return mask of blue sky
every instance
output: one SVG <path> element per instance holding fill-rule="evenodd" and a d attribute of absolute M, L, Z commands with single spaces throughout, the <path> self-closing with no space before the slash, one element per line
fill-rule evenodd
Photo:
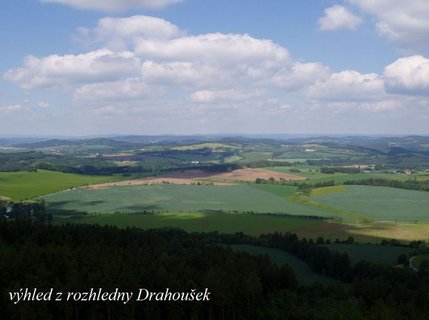
<path fill-rule="evenodd" d="M 397 0 L 322 0 L 318 1 L 198 0 L 4 0 L 0 11 L 2 52 L 0 62 L 0 135 L 50 135 L 235 133 L 412 134 L 429 134 L 429 21 L 429 4 L 424 0 L 403 1 Z"/>

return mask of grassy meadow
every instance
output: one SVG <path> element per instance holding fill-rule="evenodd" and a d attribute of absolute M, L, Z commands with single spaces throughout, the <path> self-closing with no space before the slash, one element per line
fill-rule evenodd
<path fill-rule="evenodd" d="M 108 182 L 117 180 L 119 178 L 111 177 L 89 176 L 50 171 L 43 170 L 39 170 L 36 172 L 0 172 L 0 196 L 10 198 L 11 200 L 18 201 L 32 198 L 76 187 L 92 184 Z"/>

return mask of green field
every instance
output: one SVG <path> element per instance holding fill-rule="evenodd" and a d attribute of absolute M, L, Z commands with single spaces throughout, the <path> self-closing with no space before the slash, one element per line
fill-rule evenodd
<path fill-rule="evenodd" d="M 242 160 L 241 158 L 240 163 L 244 164 L 248 164 L 253 162 L 266 160 L 271 158 L 272 156 L 272 152 L 268 152 L 262 151 L 263 152 L 257 151 L 251 151 L 249 152 L 244 152 L 240 153 L 240 157 L 242 157 Z"/>
<path fill-rule="evenodd" d="M 55 214 L 108 213 L 180 212 L 210 212 L 215 211 L 249 213 L 269 213 L 340 218 L 345 221 L 421 221 L 429 221 L 429 192 L 380 187 L 364 186 L 337 186 L 314 189 L 310 197 L 295 195 L 296 187 L 290 186 L 263 184 L 249 184 L 218 186 L 204 186 L 159 184 L 151 185 L 116 187 L 95 190 L 85 189 L 68 190 L 44 196 L 49 212 Z"/>
<path fill-rule="evenodd" d="M 189 232 L 210 232 L 217 231 L 223 233 L 232 233 L 241 232 L 251 235 L 258 236 L 262 233 L 285 232 L 301 232 L 310 231 L 322 225 L 324 222 L 319 220 L 298 218 L 286 216 L 265 215 L 223 214 L 183 213 L 166 213 L 162 214 L 114 214 L 94 215 L 76 216 L 72 217 L 64 216 L 55 216 L 55 223 L 85 223 L 107 225 L 114 225 L 122 228 L 129 227 L 137 227 L 145 229 L 166 228 L 179 228 Z"/>
<path fill-rule="evenodd" d="M 232 155 L 232 156 L 225 157 L 224 160 L 225 163 L 231 163 L 239 161 L 242 159 L 240 156 L 236 155 Z"/>
<path fill-rule="evenodd" d="M 73 174 L 41 170 L 36 171 L 38 172 L 0 172 L 0 196 L 8 197 L 12 200 L 18 201 L 32 198 L 80 186 L 118 180 L 118 178 L 112 177 L 106 177 L 88 176 Z"/>
<path fill-rule="evenodd" d="M 338 223 L 306 218 L 281 215 L 241 214 L 197 213 L 164 213 L 160 214 L 112 214 L 65 216 L 55 216 L 54 223 L 85 223 L 117 226 L 121 228 L 130 227 L 136 227 L 145 229 L 166 228 L 179 228 L 189 232 L 210 232 L 217 231 L 223 233 L 231 233 L 242 232 L 249 235 L 258 236 L 263 233 L 286 232 L 293 232 L 302 237 L 316 239 L 321 236 L 332 241 L 336 239 L 344 240 L 351 236 L 358 242 L 379 244 L 382 239 L 397 239 L 406 243 L 411 240 L 422 240 L 427 241 L 429 237 L 429 224 L 419 223 L 420 224 L 375 222 L 345 223 Z"/>
<path fill-rule="evenodd" d="M 320 173 L 319 167 L 303 165 L 302 166 L 284 167 L 273 167 L 268 169 L 278 172 L 286 173 L 290 173 L 290 168 L 299 169 L 302 173 L 293 173 L 308 178 L 310 183 L 313 183 L 329 181 L 334 181 L 337 185 L 346 182 L 344 181 L 357 180 L 362 180 L 371 178 L 375 178 L 404 181 L 411 180 L 415 179 L 419 181 L 428 180 L 429 176 L 426 174 L 419 174 L 405 175 L 389 173 L 379 172 L 358 173 L 354 174 L 346 173 L 340 173 L 328 174 Z"/>
<path fill-rule="evenodd" d="M 249 185 L 205 186 L 158 184 L 159 185 L 115 187 L 97 190 L 77 189 L 45 196 L 48 210 L 55 214 L 64 211 L 75 214 L 84 212 L 95 213 L 132 213 L 153 212 L 179 212 L 230 211 L 264 213 L 271 213 L 300 215 L 329 216 L 329 213 L 319 208 L 300 204 L 289 199 L 285 196 L 293 191 L 293 187 L 272 186 L 262 187 L 268 190 L 262 190 Z M 280 191 L 282 187 L 285 195 L 276 194 Z"/>
<path fill-rule="evenodd" d="M 247 252 L 251 254 L 258 255 L 268 255 L 271 260 L 276 264 L 280 266 L 287 264 L 292 268 L 299 282 L 303 285 L 311 285 L 316 282 L 327 285 L 345 285 L 341 282 L 332 278 L 320 275 L 313 272 L 308 264 L 302 260 L 286 252 L 279 250 L 275 249 L 249 245 L 233 245 L 231 246 L 234 250 Z"/>
<path fill-rule="evenodd" d="M 325 246 L 333 251 L 344 252 L 348 254 L 351 263 L 355 264 L 362 260 L 366 260 L 373 263 L 381 264 L 396 265 L 398 258 L 401 254 L 409 254 L 416 249 L 406 247 L 384 246 L 372 244 L 330 244 Z"/>
<path fill-rule="evenodd" d="M 403 221 L 429 221 L 429 192 L 399 189 L 383 187 L 363 186 L 347 186 L 347 190 L 313 197 L 311 199 L 322 204 L 342 210 L 354 212 L 365 215 L 370 219 L 381 221 L 392 221 L 396 220 Z"/>
<path fill-rule="evenodd" d="M 272 184 L 251 184 L 250 186 L 259 190 L 265 191 L 282 197 L 289 198 L 297 191 L 297 188 L 292 186 L 287 186 Z"/>

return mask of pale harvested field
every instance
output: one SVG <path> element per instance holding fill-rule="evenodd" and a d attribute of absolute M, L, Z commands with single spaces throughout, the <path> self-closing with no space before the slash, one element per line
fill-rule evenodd
<path fill-rule="evenodd" d="M 298 234 L 303 237 L 314 238 L 321 236 L 332 241 L 338 238 L 343 240 L 350 236 L 360 242 L 377 242 L 377 243 L 383 239 L 389 240 L 394 239 L 404 241 L 420 240 L 429 241 L 429 223 L 411 223 L 377 222 L 343 223 L 331 221 L 324 221 L 322 224 L 298 231 Z"/>
<path fill-rule="evenodd" d="M 353 235 L 360 236 L 374 237 L 387 239 L 410 240 L 422 240 L 429 241 L 429 223 L 405 223 L 383 222 L 367 222 L 365 223 L 361 223 L 345 224 L 348 228 L 348 232 Z"/>
<path fill-rule="evenodd" d="M 10 200 L 10 198 L 4 196 L 0 196 L 0 200 Z"/>
<path fill-rule="evenodd" d="M 214 185 L 218 186 L 227 185 L 233 185 L 233 183 L 221 182 L 206 182 L 198 180 L 193 179 L 177 178 L 160 177 L 158 178 L 152 178 L 136 179 L 117 182 L 98 184 L 86 186 L 82 187 L 82 189 L 94 189 L 92 190 L 100 189 L 104 189 L 117 186 L 121 187 L 122 186 L 137 186 L 142 185 L 161 184 L 165 183 L 167 184 L 190 185 L 196 184 L 207 185 Z"/>
<path fill-rule="evenodd" d="M 228 185 L 232 185 L 235 183 L 221 182 L 210 182 L 198 179 L 198 177 L 202 178 L 203 176 L 199 173 L 196 172 L 194 179 L 192 174 L 188 173 L 178 174 L 173 174 L 157 177 L 151 177 L 147 178 L 126 180 L 117 182 L 105 183 L 101 184 L 97 184 L 81 187 L 84 189 L 104 189 L 116 186 L 137 186 L 142 185 L 161 184 L 165 183 L 169 184 L 188 185 L 194 185 L 194 184 L 224 186 Z"/>
<path fill-rule="evenodd" d="M 128 180 L 108 183 L 98 184 L 82 187 L 86 189 L 100 189 L 109 188 L 115 186 L 130 186 L 156 184 L 166 183 L 187 185 L 198 184 L 210 184 L 220 186 L 234 184 L 234 181 L 253 182 L 256 178 L 267 179 L 271 177 L 277 180 L 283 179 L 288 181 L 295 180 L 304 180 L 307 178 L 291 174 L 283 173 L 262 169 L 254 169 L 246 168 L 224 173 L 212 173 L 199 170 L 189 170 L 173 172 L 162 176 Z M 205 181 L 204 179 L 219 180 L 223 181 Z"/>

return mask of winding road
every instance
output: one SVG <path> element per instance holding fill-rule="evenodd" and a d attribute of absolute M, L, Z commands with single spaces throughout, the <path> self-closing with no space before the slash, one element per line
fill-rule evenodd
<path fill-rule="evenodd" d="M 409 261 L 409 265 L 411 269 L 417 272 L 419 271 L 413 264 L 413 262 L 417 256 L 412 256 L 414 257 L 411 257 Z"/>

